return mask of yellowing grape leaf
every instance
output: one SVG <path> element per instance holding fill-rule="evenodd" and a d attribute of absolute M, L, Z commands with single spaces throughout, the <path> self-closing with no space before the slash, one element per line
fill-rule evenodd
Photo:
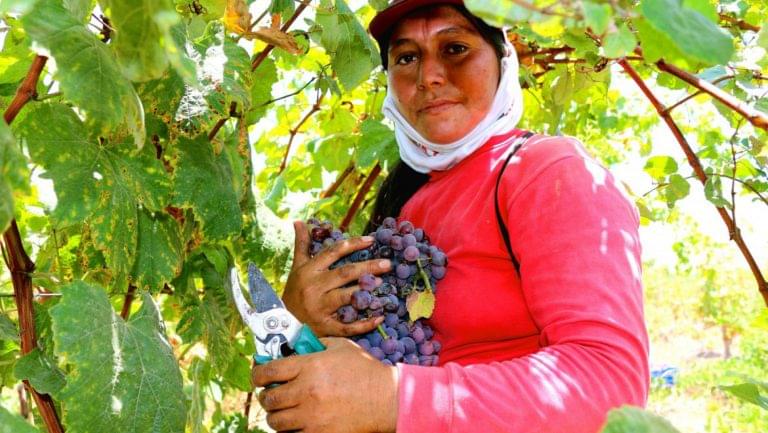
<path fill-rule="evenodd" d="M 285 50 L 292 54 L 300 54 L 302 51 L 293 36 L 280 30 L 267 27 L 261 27 L 252 32 L 247 32 L 244 36 L 248 39 L 257 39 Z"/>
<path fill-rule="evenodd" d="M 406 306 L 412 321 L 414 321 L 420 318 L 430 318 L 433 312 L 435 303 L 435 295 L 430 291 L 419 292 L 415 291 L 406 298 Z"/>
<path fill-rule="evenodd" d="M 178 364 L 165 337 L 163 322 L 151 297 L 146 294 L 142 295 L 142 307 L 126 322 L 114 311 L 104 290 L 78 281 L 62 288 L 63 298 L 50 312 L 57 355 L 71 368 L 66 385 L 60 393 L 62 403 L 65 408 L 63 420 L 68 432 L 105 432 L 112 431 L 126 433 L 163 432 L 184 432 L 186 410 L 182 379 Z"/>
<path fill-rule="evenodd" d="M 248 6 L 244 0 L 227 0 L 227 3 L 224 15 L 222 19 L 226 29 L 231 32 L 243 35 L 248 32 L 250 28 L 251 16 Z"/>

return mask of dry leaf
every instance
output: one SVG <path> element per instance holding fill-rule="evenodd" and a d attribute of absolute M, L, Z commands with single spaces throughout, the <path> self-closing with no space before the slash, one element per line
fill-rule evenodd
<path fill-rule="evenodd" d="M 266 27 L 261 27 L 255 31 L 246 33 L 245 36 L 248 39 L 257 39 L 285 50 L 292 54 L 301 54 L 302 50 L 296 42 L 292 35 L 286 33 L 279 30 Z"/>
<path fill-rule="evenodd" d="M 248 32 L 250 28 L 252 18 L 245 0 L 228 0 L 223 19 L 225 27 L 228 31 L 242 35 Z"/>

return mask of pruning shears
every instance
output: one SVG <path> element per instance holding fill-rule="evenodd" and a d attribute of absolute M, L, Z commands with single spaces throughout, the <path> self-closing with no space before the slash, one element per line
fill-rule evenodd
<path fill-rule="evenodd" d="M 238 270 L 234 267 L 230 269 L 231 290 L 238 310 L 245 323 L 253 333 L 256 349 L 254 356 L 255 361 L 259 364 L 264 364 L 270 361 L 295 354 L 304 354 L 322 351 L 325 347 L 314 334 L 308 326 L 302 323 L 290 313 L 262 273 L 252 262 L 248 264 L 248 287 L 253 306 L 249 305 L 242 292 Z"/>

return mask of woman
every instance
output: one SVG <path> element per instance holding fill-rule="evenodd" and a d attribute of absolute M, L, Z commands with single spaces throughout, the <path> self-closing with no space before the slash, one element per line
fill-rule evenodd
<path fill-rule="evenodd" d="M 575 139 L 526 135 L 515 127 L 523 108 L 515 56 L 501 31 L 489 27 L 465 10 L 461 0 L 398 0 L 375 17 L 369 28 L 379 43 L 390 86 L 384 112 L 394 123 L 402 162 L 382 188 L 372 222 L 391 214 L 423 228 L 450 259 L 448 274 L 441 283 L 431 324 L 442 347 L 439 367 L 385 366 L 347 339 L 325 338 L 326 352 L 280 360 L 254 369 L 254 384 L 284 383 L 259 394 L 270 425 L 278 431 L 331 432 L 545 432 L 591 433 L 599 431 L 608 410 L 623 404 L 644 405 L 648 389 L 647 336 L 643 320 L 637 214 L 609 173 L 594 162 Z M 288 307 L 320 335 L 337 336 L 358 334 L 376 327 L 376 320 L 343 326 L 332 315 L 340 305 L 348 303 L 354 288 L 339 288 L 366 272 L 381 273 L 390 269 L 387 261 L 357 263 L 329 271 L 328 266 L 342 256 L 370 244 L 372 238 L 355 238 L 309 259 L 306 228 L 298 222 L 294 265 L 283 297 Z M 508 230 L 511 249 L 506 247 L 496 214 Z M 520 146 L 500 177 L 507 157 Z"/>

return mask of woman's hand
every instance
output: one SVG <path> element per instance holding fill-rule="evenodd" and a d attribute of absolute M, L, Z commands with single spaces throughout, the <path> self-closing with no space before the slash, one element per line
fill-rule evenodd
<path fill-rule="evenodd" d="M 268 412 L 267 423 L 277 431 L 300 431 L 306 433 L 374 433 L 395 432 L 397 413 L 397 369 L 383 364 L 372 357 L 354 343 L 342 338 L 324 338 L 320 340 L 328 347 L 326 351 L 305 355 L 288 357 L 254 367 L 252 374 L 253 385 L 262 387 L 272 383 L 282 383 L 277 387 L 265 389 L 258 396 L 260 404 Z"/>
<path fill-rule="evenodd" d="M 339 321 L 335 315 L 337 308 L 350 303 L 352 294 L 360 288 L 356 286 L 344 288 L 340 287 L 358 279 L 361 275 L 368 273 L 376 275 L 390 270 L 391 262 L 385 259 L 351 263 L 329 271 L 329 266 L 344 256 L 360 249 L 368 247 L 374 242 L 369 235 L 336 242 L 331 248 L 324 250 L 311 259 L 309 255 L 310 236 L 305 224 L 298 221 L 294 223 L 295 233 L 295 247 L 292 268 L 282 298 L 287 308 L 302 322 L 309 325 L 317 336 L 347 336 L 363 334 L 373 329 L 383 321 L 383 316 L 346 324 Z"/>

